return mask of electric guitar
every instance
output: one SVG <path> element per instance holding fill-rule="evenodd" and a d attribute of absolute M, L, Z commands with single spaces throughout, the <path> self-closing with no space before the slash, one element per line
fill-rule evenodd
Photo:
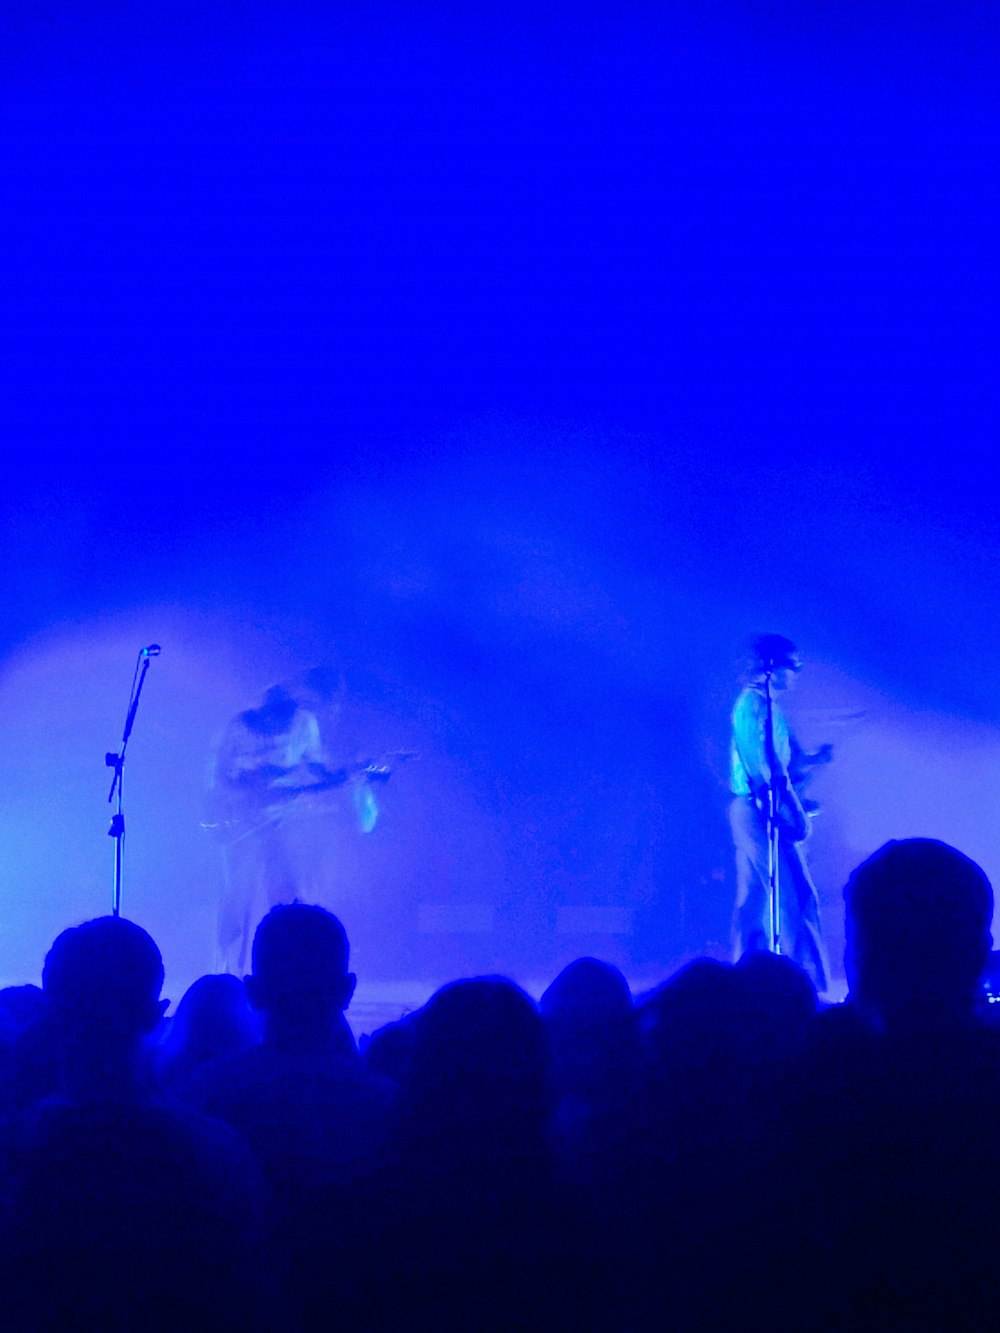
<path fill-rule="evenodd" d="M 271 825 L 279 823 L 289 816 L 320 812 L 334 803 L 331 794 L 350 783 L 386 783 L 394 771 L 387 762 L 364 761 L 334 770 L 315 768 L 316 778 L 307 782 L 284 786 L 277 784 L 277 776 L 288 776 L 284 770 L 275 770 L 269 781 L 267 770 L 254 776 L 265 778 L 259 785 L 238 786 L 234 784 L 212 794 L 207 817 L 200 826 L 222 845 L 233 845 Z M 414 754 L 402 752 L 392 756 L 397 762 L 414 758 Z"/>
<path fill-rule="evenodd" d="M 805 841 L 811 832 L 811 820 L 822 810 L 819 801 L 804 794 L 811 780 L 816 767 L 829 763 L 832 756 L 832 747 L 824 746 L 817 753 L 818 757 L 800 758 L 790 766 L 788 775 L 789 785 L 796 795 L 801 811 L 784 796 L 778 803 L 777 822 L 786 834 L 795 842 Z M 766 783 L 754 784 L 752 795 L 757 809 L 765 818 L 769 815 L 770 801 L 770 790 Z"/>

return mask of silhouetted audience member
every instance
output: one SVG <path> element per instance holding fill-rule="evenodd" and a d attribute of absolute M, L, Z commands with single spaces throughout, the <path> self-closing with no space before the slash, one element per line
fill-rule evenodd
<path fill-rule="evenodd" d="M 736 966 L 708 958 L 693 961 L 646 998 L 640 1010 L 652 1065 L 639 1171 L 623 1181 L 620 1234 L 625 1237 L 623 1302 L 629 1301 L 629 1323 L 642 1328 L 655 1326 L 666 1311 L 680 1328 L 726 1327 L 724 1315 L 744 1278 L 745 1256 L 760 1189 L 768 1185 L 781 1108 L 786 1104 L 795 1064 L 816 1006 L 816 990 L 807 975 L 792 960 L 761 953 Z"/>
<path fill-rule="evenodd" d="M 634 1151 L 637 1112 L 645 1091 L 645 1067 L 637 1014 L 627 980 L 618 968 L 592 958 L 580 958 L 565 967 L 541 996 L 539 1010 L 549 1038 L 551 1077 L 554 1100 L 552 1139 L 556 1169 L 561 1179 L 587 1184 L 614 1181 Z"/>
<path fill-rule="evenodd" d="M 550 1107 L 546 1035 L 533 1001 L 513 983 L 501 978 L 479 978 L 454 983 L 439 990 L 412 1019 L 412 1043 L 400 1092 L 383 1188 L 373 1270 L 361 1295 L 369 1319 L 376 1328 L 454 1329 L 552 1326 L 550 1305 L 555 1257 L 546 1129 Z M 316 1288 L 314 1311 L 324 1308 L 323 1286 Z"/>
<path fill-rule="evenodd" d="M 252 945 L 252 973 L 245 982 L 249 999 L 264 1021 L 262 1042 L 244 1052 L 206 1065 L 191 1081 L 192 1097 L 201 1108 L 236 1127 L 251 1146 L 272 1189 L 277 1211 L 301 1204 L 301 1197 L 330 1187 L 349 1193 L 364 1186 L 374 1171 L 387 1129 L 393 1084 L 364 1068 L 345 1016 L 357 979 L 348 969 L 349 944 L 340 920 L 322 907 L 295 903 L 274 907 L 259 924 Z"/>
<path fill-rule="evenodd" d="M 737 1081 L 742 1055 L 744 1034 L 738 977 L 733 965 L 708 958 L 693 961 L 657 989 L 642 1005 L 641 1018 L 651 1057 L 651 1071 L 658 1115 L 655 1127 L 661 1153 L 666 1160 L 680 1159 L 691 1151 L 707 1149 L 714 1152 L 718 1144 L 729 1143 L 738 1128 L 743 1111 L 737 1095 Z"/>
<path fill-rule="evenodd" d="M 977 863 L 943 842 L 917 838 L 888 843 L 853 872 L 844 891 L 846 911 L 845 965 L 850 991 L 850 1002 L 876 1027 L 887 1031 L 938 1030 L 977 1021 L 984 969 L 991 949 L 993 894 L 989 880 Z"/>
<path fill-rule="evenodd" d="M 43 993 L 37 985 L 26 984 L 8 986 L 0 989 L 0 1038 L 6 1040 L 17 1035 L 40 1018 L 44 1006 Z"/>
<path fill-rule="evenodd" d="M 38 1043 L 34 1035 L 42 1028 L 44 1016 L 44 1001 L 40 987 L 32 985 L 8 986 L 0 991 L 0 1118 L 8 1116 L 16 1109 L 34 1100 L 36 1086 L 43 1092 L 51 1090 L 55 1077 L 52 1062 L 41 1054 L 37 1058 L 32 1054 Z"/>
<path fill-rule="evenodd" d="M 396 1133 L 414 1179 L 443 1188 L 456 1185 L 460 1207 L 467 1183 L 475 1184 L 478 1177 L 516 1189 L 522 1181 L 533 1187 L 547 1160 L 546 1126 L 549 1109 L 547 1047 L 544 1029 L 531 998 L 504 978 L 480 978 L 451 983 L 432 996 L 417 1018 L 410 1061 L 400 1098 Z"/>
<path fill-rule="evenodd" d="M 163 969 L 158 948 L 146 932 L 126 919 L 102 918 L 62 933 L 44 961 L 43 988 L 59 1071 L 57 1094 L 25 1111 L 15 1131 L 7 1233 L 0 1251 L 6 1260 L 5 1327 L 39 1329 L 90 1328 L 112 1329 L 249 1328 L 257 1308 L 254 1255 L 256 1208 L 250 1155 L 227 1127 L 155 1105 L 145 1076 L 144 1041 L 161 1019 Z"/>
<path fill-rule="evenodd" d="M 171 1021 L 168 1033 L 159 1046 L 156 1058 L 157 1079 L 161 1090 L 183 1100 L 189 1082 L 196 1071 L 211 1061 L 243 1052 L 257 1043 L 261 1034 L 257 1017 L 250 1005 L 244 984 L 230 974 L 205 975 L 194 982 L 184 994 Z"/>
<path fill-rule="evenodd" d="M 813 1310 L 815 1328 L 986 1328 L 1000 1294 L 988 1203 L 1000 1188 L 1000 1144 L 995 1127 L 1000 1098 L 1000 1037 L 978 1020 L 980 978 L 989 950 L 994 895 L 982 868 L 949 845 L 926 838 L 889 842 L 853 872 L 845 889 L 848 1002 L 818 1018 L 790 1123 L 786 1175 L 798 1185 L 785 1227 L 796 1243 L 786 1272 L 799 1274 L 788 1294 Z"/>
<path fill-rule="evenodd" d="M 992 1327 L 1000 1293 L 988 1205 L 1000 1187 L 1000 1031 L 983 1021 L 982 975 L 991 944 L 992 888 L 978 865 L 940 841 L 913 839 L 889 843 L 855 870 L 845 888 L 848 1001 L 820 1012 L 812 981 L 788 958 L 757 951 L 734 965 L 699 958 L 636 1006 L 620 971 L 589 957 L 565 967 L 537 1005 L 510 980 L 488 976 L 445 985 L 417 1012 L 373 1035 L 362 1061 L 344 1016 L 355 989 L 345 929 L 327 910 L 298 903 L 274 908 L 258 926 L 246 991 L 231 977 L 204 977 L 187 992 L 159 1055 L 162 1087 L 220 1120 L 160 1104 L 150 1079 L 149 1037 L 161 1019 L 163 968 L 155 943 L 135 924 L 107 917 L 61 934 L 46 959 L 41 1000 L 30 988 L 0 992 L 0 1050 L 7 1106 L 35 1102 L 10 1117 L 2 1168 L 8 1182 L 0 1246 L 5 1329 L 234 1328 L 420 1330 L 602 1328 L 706 1330 L 773 1323 L 826 1331 Z"/>
<path fill-rule="evenodd" d="M 415 1012 L 407 1012 L 398 1020 L 385 1024 L 370 1035 L 362 1035 L 359 1045 L 361 1055 L 366 1067 L 399 1085 L 404 1080 L 412 1050 L 416 1016 Z"/>

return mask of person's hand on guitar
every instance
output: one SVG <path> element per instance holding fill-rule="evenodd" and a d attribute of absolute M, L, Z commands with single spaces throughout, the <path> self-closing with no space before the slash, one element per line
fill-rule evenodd
<path fill-rule="evenodd" d="M 809 838 L 811 831 L 810 815 L 802 801 L 796 793 L 793 787 L 789 786 L 784 793 L 778 809 L 778 820 L 785 828 L 794 842 L 803 842 Z"/>

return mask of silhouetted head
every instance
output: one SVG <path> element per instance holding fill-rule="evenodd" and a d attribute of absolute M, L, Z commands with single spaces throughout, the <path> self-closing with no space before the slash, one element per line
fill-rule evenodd
<path fill-rule="evenodd" d="M 40 987 L 32 985 L 9 986 L 0 990 L 0 1104 L 5 1105 L 8 1095 L 18 1100 L 29 1065 L 33 1071 L 39 1064 L 46 1065 L 46 1061 L 31 1058 L 41 1047 L 48 1048 L 48 1043 L 44 1041 L 44 997 Z"/>
<path fill-rule="evenodd" d="M 41 1019 L 44 1009 L 44 1000 L 41 988 L 35 985 L 26 984 L 6 987 L 0 990 L 0 1030 L 7 1034 L 15 1034 L 33 1025 Z"/>
<path fill-rule="evenodd" d="M 813 982 L 804 970 L 789 957 L 762 950 L 752 950 L 742 957 L 735 968 L 747 1045 L 766 1057 L 780 1058 L 796 1050 L 803 1040 L 817 1009 L 817 994 Z"/>
<path fill-rule="evenodd" d="M 788 689 L 803 666 L 795 643 L 781 634 L 764 634 L 755 638 L 751 646 L 752 655 L 751 676 L 755 679 L 760 679 L 766 674 L 770 674 L 772 685 L 778 689 Z"/>
<path fill-rule="evenodd" d="M 585 1091 L 604 1076 L 613 1076 L 623 1066 L 636 1058 L 638 1029 L 636 1012 L 627 980 L 618 967 L 592 958 L 580 958 L 565 967 L 541 996 L 539 1009 L 549 1036 L 556 1087 L 561 1091 Z"/>
<path fill-rule="evenodd" d="M 159 999 L 165 974 L 159 949 L 149 934 L 135 923 L 121 918 L 103 917 L 64 931 L 54 942 L 46 958 L 43 973 L 43 988 L 48 1014 L 54 1030 L 74 1040 L 105 1043 L 128 1043 L 155 1029 L 166 1005 Z"/>
<path fill-rule="evenodd" d="M 321 906 L 295 903 L 273 907 L 257 928 L 252 947 L 252 975 L 245 980 L 251 1004 L 272 1020 L 320 1028 L 348 1008 L 356 985 L 356 976 L 348 971 L 349 945 L 345 930 L 338 918 Z"/>
<path fill-rule="evenodd" d="M 533 1000 L 511 981 L 497 976 L 455 981 L 436 992 L 415 1018 L 411 1056 L 404 1086 L 404 1104 L 418 1138 L 437 1143 L 435 1151 L 451 1159 L 481 1152 L 487 1157 L 533 1156 L 539 1150 L 548 1111 L 547 1046 L 544 1029 Z"/>
<path fill-rule="evenodd" d="M 991 944 L 993 893 L 988 877 L 976 863 L 946 843 L 930 839 L 909 839 L 889 842 L 854 870 L 845 888 L 846 922 L 845 963 L 852 999 L 877 1020 L 889 1025 L 913 1015 L 923 1024 L 939 1016 L 952 1019 L 971 1015 Z"/>
<path fill-rule="evenodd" d="M 779 634 L 770 633 L 757 636 L 752 643 L 752 649 L 756 663 L 762 670 L 784 668 L 796 671 L 802 668 L 796 645 L 788 638 Z"/>
<path fill-rule="evenodd" d="M 716 1059 L 722 1050 L 728 1059 L 738 1047 L 740 1036 L 740 986 L 733 966 L 715 959 L 700 958 L 686 965 L 644 1001 L 641 1016 L 652 1056 L 661 1073 L 671 1075 Z"/>
<path fill-rule="evenodd" d="M 257 1034 L 256 1018 L 249 1005 L 245 988 L 236 977 L 224 974 L 202 976 L 190 986 L 179 1003 L 163 1048 L 164 1065 L 182 1062 L 189 1065 L 199 1063 L 242 1051 L 253 1045 Z"/>
<path fill-rule="evenodd" d="M 286 688 L 280 684 L 267 689 L 262 704 L 259 708 L 248 710 L 241 715 L 248 729 L 264 735 L 280 735 L 290 728 L 299 705 Z"/>
<path fill-rule="evenodd" d="M 597 959 L 586 957 L 574 960 L 563 969 L 542 995 L 539 1005 L 540 1012 L 546 1020 L 555 1019 L 564 1014 L 576 1017 L 592 1016 L 599 1020 L 608 1016 L 632 1014 L 633 1010 L 632 996 L 625 976 L 617 967 Z"/>

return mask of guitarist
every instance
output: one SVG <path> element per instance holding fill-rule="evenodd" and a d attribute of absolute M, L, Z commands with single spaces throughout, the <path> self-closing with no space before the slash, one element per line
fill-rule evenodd
<path fill-rule="evenodd" d="M 219 912 L 217 968 L 242 974 L 246 970 L 252 926 L 264 907 L 291 901 L 302 894 L 302 855 L 285 815 L 304 798 L 347 782 L 346 770 L 331 770 L 326 763 L 318 713 L 310 692 L 297 699 L 284 685 L 270 687 L 259 707 L 245 710 L 231 720 L 216 751 L 210 783 L 210 822 L 223 846 L 224 886 Z"/>
<path fill-rule="evenodd" d="M 734 946 L 737 957 L 750 950 L 770 947 L 770 890 L 768 872 L 768 801 L 771 782 L 777 782 L 778 859 L 781 949 L 805 969 L 821 993 L 829 986 L 829 970 L 820 930 L 818 895 L 806 862 L 804 846 L 809 834 L 810 812 L 817 807 L 802 792 L 814 767 L 832 759 L 832 746 L 826 745 L 810 755 L 799 746 L 780 707 L 779 696 L 793 685 L 802 665 L 794 643 L 782 635 L 771 634 L 758 637 L 753 643 L 753 663 L 748 682 L 735 702 L 731 722 L 731 781 L 733 798 L 728 811 L 736 855 L 737 891 L 734 919 Z M 767 741 L 767 681 L 770 685 L 773 752 Z"/>

